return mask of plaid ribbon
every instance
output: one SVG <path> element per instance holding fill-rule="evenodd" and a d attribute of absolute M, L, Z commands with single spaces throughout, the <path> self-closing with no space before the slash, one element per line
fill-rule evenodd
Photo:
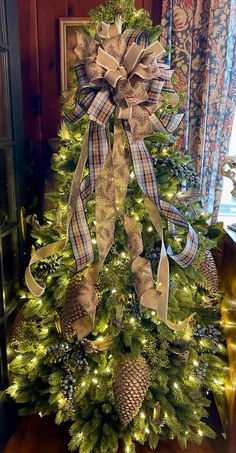
<path fill-rule="evenodd" d="M 75 123 L 87 113 L 90 119 L 88 146 L 89 152 L 88 162 L 89 174 L 82 182 L 70 226 L 70 238 L 78 270 L 82 268 L 94 259 L 91 239 L 84 212 L 85 206 L 95 188 L 96 181 L 102 169 L 109 150 L 109 134 L 106 125 L 116 106 L 113 96 L 113 92 L 107 84 L 102 87 L 92 87 L 89 82 L 84 64 L 76 64 L 75 70 L 79 86 L 79 92 L 76 106 L 73 113 L 63 115 L 69 123 Z M 174 224 L 188 229 L 186 246 L 182 252 L 175 255 L 169 246 L 167 252 L 180 266 L 185 267 L 191 263 L 196 253 L 198 241 L 197 235 L 183 216 L 174 206 L 167 202 L 159 200 L 158 191 L 151 158 L 143 140 L 133 140 L 132 121 L 124 120 L 123 125 L 126 132 L 131 152 L 135 174 L 139 185 L 142 191 L 154 204 L 168 220 Z M 161 92 L 167 93 L 172 96 L 177 96 L 172 86 L 171 81 L 172 72 L 167 65 L 159 65 L 158 77 L 146 81 L 146 91 L 148 100 L 143 103 L 144 110 L 149 111 L 151 130 L 147 132 L 146 136 L 157 131 L 174 132 L 182 121 L 183 114 L 169 115 L 163 113 L 159 118 L 152 112 L 156 110 Z M 142 44 L 145 48 L 148 44 L 148 38 L 146 33 L 127 29 L 124 33 L 128 47 L 135 43 Z"/>
<path fill-rule="evenodd" d="M 93 261 L 94 257 L 92 243 L 84 211 L 84 209 L 89 199 L 95 188 L 96 181 L 103 167 L 110 148 L 109 143 L 109 132 L 107 128 L 99 125 L 92 120 L 89 127 L 88 146 L 89 151 L 88 155 L 89 173 L 83 180 L 80 187 L 76 204 L 74 208 L 69 230 L 70 238 L 78 270 L 84 268 L 89 262 Z"/>
<path fill-rule="evenodd" d="M 173 260 L 183 268 L 184 268 L 191 264 L 195 256 L 198 245 L 198 236 L 182 214 L 178 210 L 177 208 L 168 202 L 159 199 L 158 190 L 151 157 L 143 140 L 141 140 L 134 142 L 131 134 L 128 130 L 128 126 L 126 121 L 124 125 L 130 147 L 134 169 L 138 184 L 145 196 L 147 196 L 160 211 L 163 216 L 173 224 L 188 229 L 187 240 L 186 245 L 182 252 L 174 255 L 170 247 L 166 250 Z"/>

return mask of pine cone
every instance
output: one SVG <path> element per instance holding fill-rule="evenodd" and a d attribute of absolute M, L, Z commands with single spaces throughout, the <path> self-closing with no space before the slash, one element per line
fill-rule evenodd
<path fill-rule="evenodd" d="M 208 290 L 212 292 L 215 292 L 219 290 L 219 279 L 217 270 L 216 266 L 211 250 L 207 249 L 206 249 L 204 253 L 204 255 L 203 259 L 199 265 L 198 269 L 200 273 L 204 276 L 205 280 L 205 282 L 203 282 L 203 286 Z"/>
<path fill-rule="evenodd" d="M 142 405 L 149 386 L 149 381 L 150 369 L 144 357 L 136 357 L 131 354 L 126 354 L 116 368 L 114 374 L 113 381 L 113 385 L 115 401 L 115 405 L 121 421 L 123 425 L 127 425 L 135 416 Z"/>
<path fill-rule="evenodd" d="M 12 344 L 16 342 L 17 342 L 20 331 L 23 325 L 26 321 L 26 319 L 22 307 L 18 312 L 13 323 L 10 335 L 10 343 Z"/>
<path fill-rule="evenodd" d="M 69 338 L 74 335 L 77 334 L 79 340 L 91 332 L 96 310 L 97 300 L 96 292 L 92 282 L 84 277 L 77 275 L 69 281 L 65 292 L 63 309 L 61 319 L 61 323 L 62 333 L 64 337 Z"/>

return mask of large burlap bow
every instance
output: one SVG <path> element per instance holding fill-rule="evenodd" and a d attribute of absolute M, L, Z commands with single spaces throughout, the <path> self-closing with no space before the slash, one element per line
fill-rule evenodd
<path fill-rule="evenodd" d="M 96 234 L 99 253 L 99 264 L 92 268 L 89 280 L 95 284 L 100 269 L 113 242 L 116 211 L 121 215 L 128 235 L 136 290 L 143 305 L 157 310 L 160 317 L 171 328 L 182 329 L 190 319 L 178 324 L 171 323 L 167 318 L 169 279 L 169 264 L 164 243 L 160 213 L 174 224 L 188 229 L 186 246 L 182 252 L 174 255 L 169 247 L 167 252 L 180 266 L 185 267 L 191 263 L 196 253 L 198 240 L 195 232 L 179 211 L 169 203 L 159 200 L 152 160 L 144 143 L 143 138 L 157 131 L 173 132 L 178 126 L 182 118 L 182 114 L 168 116 L 164 114 L 158 118 L 154 113 L 163 102 L 163 97 L 167 98 L 169 103 L 175 104 L 179 101 L 171 83 L 172 70 L 158 61 L 165 51 L 158 41 L 148 46 L 147 33 L 128 30 L 119 34 L 115 23 L 111 26 L 102 23 L 98 28 L 96 40 L 79 31 L 77 35 L 78 44 L 75 51 L 80 61 L 75 67 L 79 85 L 78 101 L 74 113 L 65 117 L 71 124 L 87 114 L 91 121 L 85 136 L 80 158 L 72 184 L 68 207 L 68 229 L 78 271 L 94 260 L 92 243 L 84 212 L 84 208 L 91 194 L 95 189 L 96 197 Z M 127 149 L 128 144 L 137 181 L 145 197 L 145 203 L 153 223 L 162 240 L 161 256 L 158 270 L 157 281 L 155 285 L 150 275 L 150 267 L 138 256 L 141 252 L 135 255 L 132 251 L 138 233 L 132 230 L 138 228 L 134 221 L 125 217 L 123 211 L 129 176 L 129 167 Z M 46 247 L 33 254 L 30 264 L 26 271 L 26 281 L 31 291 L 36 295 L 42 294 L 43 290 L 32 277 L 30 265 L 49 252 L 50 244 L 47 251 L 43 252 Z M 109 129 L 108 120 L 116 108 L 113 151 L 110 146 Z M 88 158 L 89 174 L 82 180 L 84 166 Z M 60 241 L 53 246 L 57 252 L 64 244 Z M 149 278 L 148 289 L 145 282 L 147 266 Z M 81 337 L 77 322 L 76 333 Z M 93 318 L 91 324 L 86 333 L 92 330 Z"/>

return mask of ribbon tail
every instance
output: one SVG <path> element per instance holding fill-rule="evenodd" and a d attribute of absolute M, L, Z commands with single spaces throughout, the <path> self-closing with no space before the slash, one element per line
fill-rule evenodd
<path fill-rule="evenodd" d="M 164 235 L 163 228 L 161 224 L 160 210 L 151 202 L 151 200 L 146 197 L 144 199 L 144 203 L 152 222 L 162 241 L 161 250 L 160 260 L 157 273 L 157 278 L 156 289 L 161 292 L 158 296 L 157 305 L 156 309 L 160 319 L 164 321 L 169 328 L 176 331 L 183 330 L 189 323 L 193 318 L 193 314 L 184 320 L 177 323 L 174 323 L 168 320 L 168 310 L 169 288 L 169 262 L 164 241 Z"/>
<path fill-rule="evenodd" d="M 169 327 L 175 330 L 183 329 L 188 323 L 191 317 L 178 324 L 175 324 L 168 320 L 167 314 L 168 310 L 169 284 L 169 264 L 164 241 L 163 229 L 161 224 L 160 213 L 164 215 L 168 220 L 177 225 L 188 228 L 187 242 L 185 248 L 181 253 L 174 255 L 169 246 L 168 253 L 180 266 L 185 267 L 189 265 L 193 260 L 197 250 L 197 235 L 183 216 L 175 207 L 168 203 L 163 201 L 160 202 L 157 187 L 152 161 L 145 144 L 143 140 L 133 141 L 132 136 L 126 126 L 126 131 L 132 155 L 134 169 L 139 186 L 146 197 L 145 204 L 155 227 L 162 241 L 161 254 L 158 270 L 156 288 L 150 289 L 147 294 L 142 294 L 141 303 L 146 306 L 153 305 L 153 309 L 157 310 L 160 317 Z M 147 297 L 150 300 L 147 302 Z"/>
<path fill-rule="evenodd" d="M 41 260 L 45 259 L 57 253 L 62 250 L 65 246 L 67 241 L 66 238 L 65 238 L 41 248 L 41 249 L 33 251 L 29 264 L 26 269 L 25 272 L 25 281 L 27 286 L 29 290 L 35 297 L 39 297 L 44 293 L 45 289 L 45 287 L 40 286 L 33 277 L 32 272 L 31 266 L 37 262 Z"/>
<path fill-rule="evenodd" d="M 129 178 L 129 160 L 127 150 L 125 147 L 125 141 L 124 132 L 122 127 L 120 121 L 116 120 L 114 126 L 114 140 L 112 152 L 109 152 L 103 168 L 97 182 L 95 190 L 96 192 L 96 232 L 99 255 L 99 260 L 101 267 L 113 243 L 115 226 L 116 212 L 122 217 L 124 209 L 124 204 L 126 196 Z"/>
<path fill-rule="evenodd" d="M 88 151 L 88 128 L 86 129 L 85 136 L 81 150 L 80 156 L 75 172 L 72 182 L 71 187 L 68 204 L 67 229 L 65 238 L 43 247 L 36 251 L 34 250 L 31 257 L 29 264 L 26 269 L 25 274 L 25 281 L 27 286 L 29 290 L 34 296 L 39 297 L 44 293 L 46 287 L 43 287 L 37 283 L 32 274 L 32 265 L 36 263 L 41 260 L 45 259 L 59 252 L 64 248 L 68 241 L 70 224 L 73 217 L 73 213 L 75 208 L 78 189 L 80 185 L 82 178 L 85 164 L 87 159 Z"/>
<path fill-rule="evenodd" d="M 80 186 L 80 190 L 76 201 L 76 205 L 74 210 L 70 228 L 70 237 L 78 271 L 82 269 L 94 259 L 92 242 L 84 211 L 84 208 L 95 188 L 95 185 L 104 166 L 109 150 L 109 137 L 107 128 L 96 124 L 95 122 L 91 122 L 89 128 L 88 141 L 87 145 L 88 149 L 89 165 L 89 174 L 82 182 Z"/>
<path fill-rule="evenodd" d="M 106 160 L 104 166 L 98 179 L 95 190 L 96 194 L 96 237 L 99 254 L 99 260 L 100 266 L 102 266 L 111 247 L 113 242 L 114 237 L 115 223 L 115 200 L 114 177 L 114 171 L 112 157 L 112 151 L 110 150 Z"/>

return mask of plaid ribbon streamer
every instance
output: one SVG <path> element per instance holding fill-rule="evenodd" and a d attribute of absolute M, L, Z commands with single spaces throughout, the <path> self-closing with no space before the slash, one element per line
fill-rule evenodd
<path fill-rule="evenodd" d="M 182 252 L 174 255 L 170 247 L 168 247 L 167 252 L 172 259 L 183 268 L 184 268 L 190 265 L 194 258 L 198 247 L 198 237 L 194 230 L 177 208 L 171 204 L 165 201 L 159 199 L 158 190 L 151 157 L 143 140 L 141 140 L 134 142 L 131 134 L 128 130 L 127 122 L 124 121 L 124 126 L 130 147 L 134 169 L 138 184 L 145 196 L 147 196 L 160 211 L 165 218 L 175 225 L 189 229 L 188 230 L 186 246 Z"/>
<path fill-rule="evenodd" d="M 103 167 L 110 148 L 109 143 L 109 133 L 106 127 L 99 126 L 96 122 L 91 121 L 89 128 L 88 146 L 89 152 L 88 156 L 89 166 L 89 173 L 83 180 L 79 191 L 76 205 L 71 220 L 69 232 L 76 263 L 78 269 L 84 268 L 89 262 L 93 261 L 94 257 L 92 243 L 89 230 L 86 219 L 84 209 L 89 199 L 95 188 L 96 181 Z"/>

